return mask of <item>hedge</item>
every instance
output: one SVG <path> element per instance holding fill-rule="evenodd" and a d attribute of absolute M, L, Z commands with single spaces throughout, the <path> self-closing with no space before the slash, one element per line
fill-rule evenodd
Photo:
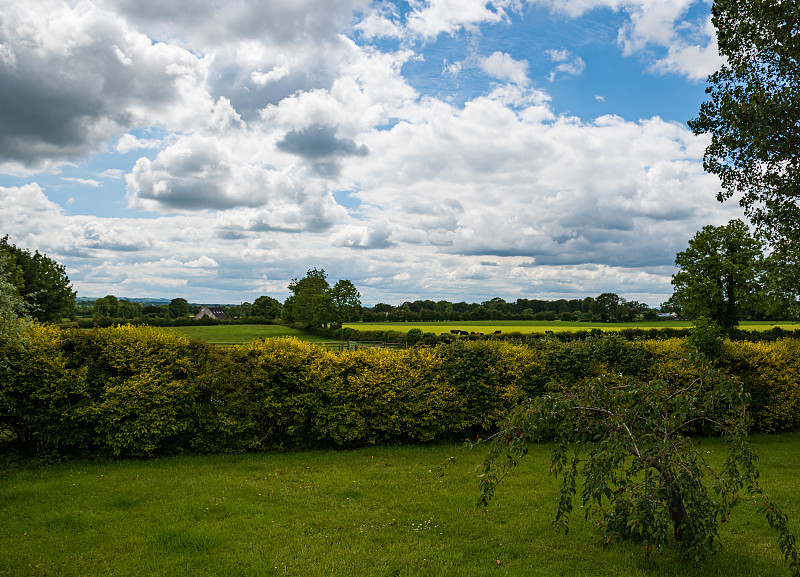
<path fill-rule="evenodd" d="M 631 376 L 645 381 L 660 380 L 676 390 L 694 381 L 701 367 L 687 360 L 687 347 L 683 339 L 628 342 L 620 336 L 606 335 L 564 342 L 547 338 L 523 344 L 506 341 L 461 341 L 430 347 L 391 351 L 375 349 L 335 352 L 291 338 L 256 340 L 241 346 L 220 348 L 154 327 L 127 325 L 89 331 L 65 330 L 47 325 L 31 325 L 25 346 L 7 347 L 8 369 L 0 381 L 0 443 L 5 451 L 49 460 L 87 456 L 136 457 L 181 453 L 233 452 L 314 447 L 345 447 L 388 442 L 425 442 L 486 434 L 520 400 L 552 390 L 579 386 L 602 375 Z M 785 339 L 772 342 L 726 341 L 717 366 L 740 379 L 750 394 L 754 430 L 767 432 L 800 430 L 800 341 Z"/>

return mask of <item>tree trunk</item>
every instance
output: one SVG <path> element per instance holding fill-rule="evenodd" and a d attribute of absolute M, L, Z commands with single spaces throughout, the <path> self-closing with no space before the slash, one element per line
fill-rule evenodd
<path fill-rule="evenodd" d="M 677 541 L 683 541 L 683 530 L 682 526 L 685 522 L 687 517 L 687 513 L 680 494 L 677 490 L 673 490 L 672 497 L 670 504 L 670 511 L 674 527 L 674 534 Z"/>

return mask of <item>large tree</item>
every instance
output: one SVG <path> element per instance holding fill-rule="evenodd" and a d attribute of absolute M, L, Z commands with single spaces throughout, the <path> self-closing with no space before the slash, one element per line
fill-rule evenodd
<path fill-rule="evenodd" d="M 287 288 L 293 293 L 284 303 L 281 315 L 282 321 L 286 324 L 298 323 L 310 327 L 326 327 L 330 324 L 340 323 L 345 316 L 360 306 L 360 294 L 350 280 L 339 280 L 334 287 L 330 287 L 324 269 L 312 269 L 307 271 L 307 276 L 299 280 L 294 278 Z"/>
<path fill-rule="evenodd" d="M 249 315 L 254 316 L 263 317 L 269 319 L 275 319 L 280 317 L 282 305 L 278 300 L 268 296 L 260 296 L 255 300 L 250 308 Z"/>
<path fill-rule="evenodd" d="M 342 279 L 335 284 L 330 291 L 333 303 L 339 322 L 349 322 L 353 314 L 361 308 L 360 293 L 352 282 L 346 279 Z"/>
<path fill-rule="evenodd" d="M 671 278 L 675 289 L 673 299 L 680 307 L 683 314 L 691 318 L 704 316 L 713 320 L 726 330 L 738 324 L 743 307 L 757 305 L 757 299 L 761 298 L 761 279 L 763 268 L 762 243 L 751 235 L 746 225 L 740 220 L 733 220 L 724 226 L 706 226 L 691 239 L 687 249 L 677 254 L 675 263 L 680 270 Z"/>
<path fill-rule="evenodd" d="M 293 293 L 284 303 L 282 311 L 282 320 L 287 324 L 297 323 L 308 326 L 325 326 L 331 319 L 321 318 L 320 314 L 315 315 L 315 309 L 320 303 L 320 297 L 328 292 L 330 287 L 324 269 L 312 269 L 307 271 L 307 275 L 301 279 L 292 279 L 287 288 Z"/>
<path fill-rule="evenodd" d="M 704 164 L 706 170 L 719 176 L 723 190 L 717 195 L 720 201 L 736 197 L 761 236 L 771 244 L 776 275 L 771 278 L 777 292 L 797 296 L 800 292 L 800 226 L 800 75 L 800 3 L 786 0 L 715 0 L 712 11 L 720 53 L 726 60 L 724 65 L 708 79 L 709 100 L 702 105 L 699 116 L 689 123 L 695 134 L 711 134 L 711 142 L 705 151 Z"/>
<path fill-rule="evenodd" d="M 37 251 L 33 254 L 8 242 L 7 235 L 0 240 L 0 251 L 6 255 L 7 263 L 7 281 L 14 285 L 17 293 L 25 302 L 32 317 L 40 321 L 49 322 L 59 322 L 64 318 L 71 318 L 75 311 L 75 294 L 63 266 Z"/>

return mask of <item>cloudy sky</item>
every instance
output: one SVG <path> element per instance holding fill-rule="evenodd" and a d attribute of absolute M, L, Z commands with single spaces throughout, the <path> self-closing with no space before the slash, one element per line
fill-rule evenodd
<path fill-rule="evenodd" d="M 263 294 L 285 299 L 287 282 L 314 267 L 326 269 L 330 280 L 352 279 L 366 304 L 422 299 L 478 302 L 493 298 L 577 298 L 609 291 L 656 306 L 668 298 L 675 255 L 704 224 L 721 224 L 741 215 L 737 206 L 716 203 L 717 180 L 701 169 L 706 139 L 693 136 L 686 126 L 704 99 L 705 78 L 720 65 L 706 0 L 0 0 L 0 233 L 19 246 L 36 249 L 64 264 L 79 296 L 183 297 L 193 302 L 249 302 Z"/>

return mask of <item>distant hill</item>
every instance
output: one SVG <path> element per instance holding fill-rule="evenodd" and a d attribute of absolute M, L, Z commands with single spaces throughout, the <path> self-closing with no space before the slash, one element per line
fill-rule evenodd
<path fill-rule="evenodd" d="M 126 300 L 146 305 L 158 306 L 163 305 L 169 305 L 172 299 L 168 298 L 150 298 L 128 297 L 123 296 L 121 297 L 116 297 L 120 300 Z M 194 302 L 189 302 L 190 305 L 195 306 L 201 306 L 205 305 L 212 306 L 220 306 L 224 307 L 237 306 L 234 304 L 214 303 L 204 302 L 200 303 Z M 80 304 L 81 303 L 90 304 L 102 297 L 76 297 L 76 303 Z"/>

